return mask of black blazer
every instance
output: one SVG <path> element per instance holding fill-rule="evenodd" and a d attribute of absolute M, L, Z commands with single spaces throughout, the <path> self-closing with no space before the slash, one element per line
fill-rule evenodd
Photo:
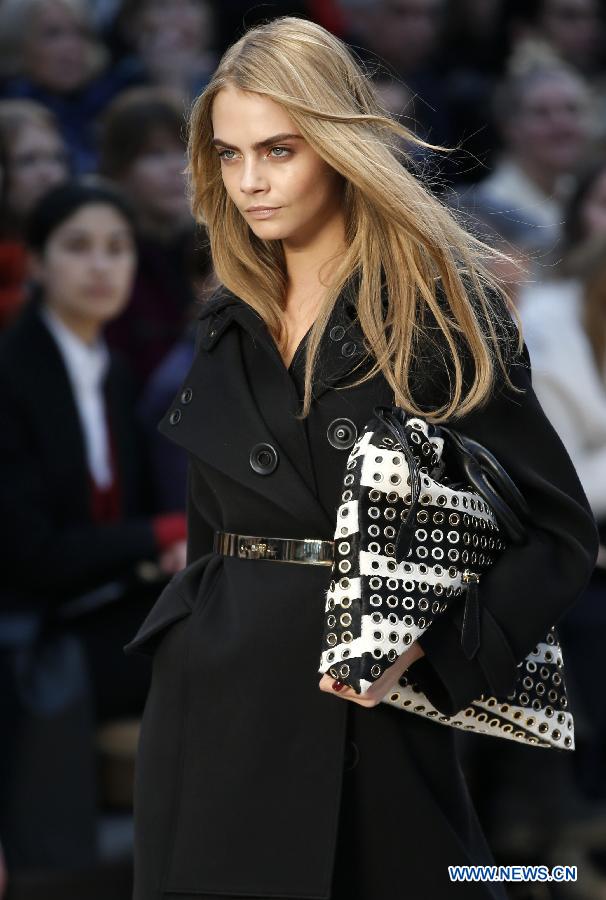
<path fill-rule="evenodd" d="M 394 828 L 393 813 L 419 789 L 419 803 L 397 830 L 410 852 L 385 856 L 415 897 L 446 890 L 445 865 L 456 860 L 486 861 L 485 851 L 470 835 L 470 820 L 450 729 L 380 704 L 371 711 L 319 691 L 319 659 L 329 567 L 221 557 L 212 551 L 214 530 L 261 536 L 333 539 L 347 449 L 334 439 L 344 418 L 360 433 L 375 404 L 392 402 L 392 393 L 381 375 L 358 387 L 351 387 L 364 356 L 364 339 L 345 292 L 338 302 L 324 336 L 311 413 L 301 422 L 292 415 L 300 409 L 305 341 L 300 344 L 288 372 L 261 318 L 243 301 L 222 288 L 202 310 L 195 359 L 159 430 L 189 452 L 188 566 L 169 583 L 128 648 L 154 654 L 152 686 L 144 718 L 136 791 L 135 899 L 201 895 L 328 897 L 335 851 L 347 716 L 356 718 L 359 729 L 372 729 L 365 762 L 367 798 L 390 785 L 367 827 Z M 461 652 L 456 622 L 446 613 L 420 640 L 427 655 L 416 670 L 420 686 L 439 710 L 449 713 L 514 680 L 516 665 L 575 602 L 589 579 L 599 546 L 594 519 L 569 456 L 543 412 L 532 389 L 527 350 L 511 366 L 511 377 L 526 393 L 516 397 L 500 383 L 487 406 L 457 421 L 455 426 L 491 449 L 525 494 L 535 522 L 528 545 L 511 548 L 482 579 L 482 651 L 470 662 Z M 446 380 L 439 348 L 429 348 L 417 376 L 428 400 L 439 403 Z M 385 771 L 385 746 L 393 744 L 395 728 L 401 741 L 392 772 Z M 461 896 L 498 896 L 478 889 L 472 884 Z M 421 846 L 421 829 L 427 829 L 428 844 Z"/>
<path fill-rule="evenodd" d="M 131 381 L 125 365 L 113 354 L 105 383 L 105 394 L 116 443 L 118 469 L 123 501 L 124 519 L 114 524 L 94 524 L 91 519 L 89 478 L 83 436 L 75 400 L 61 353 L 38 311 L 37 302 L 31 302 L 16 321 L 0 338 L 0 564 L 3 573 L 0 595 L 0 612 L 52 609 L 56 605 L 123 574 L 137 561 L 157 558 L 149 513 L 150 498 L 145 452 L 135 420 Z"/>

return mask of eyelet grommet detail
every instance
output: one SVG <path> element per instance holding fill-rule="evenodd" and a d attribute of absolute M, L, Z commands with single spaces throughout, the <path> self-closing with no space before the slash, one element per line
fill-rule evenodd
<path fill-rule="evenodd" d="M 263 475 L 269 475 L 275 470 L 278 464 L 278 454 L 275 448 L 269 443 L 262 442 L 257 444 L 251 449 L 249 460 L 251 468 L 258 474 Z"/>
<path fill-rule="evenodd" d="M 347 418 L 335 418 L 329 425 L 327 429 L 327 438 L 329 442 L 335 449 L 342 450 L 348 449 L 355 443 L 357 436 L 357 427 L 353 421 Z"/>
<path fill-rule="evenodd" d="M 342 340 L 345 334 L 345 330 L 343 326 L 337 325 L 330 329 L 329 333 L 330 337 L 333 341 L 338 341 Z"/>
<path fill-rule="evenodd" d="M 351 341 L 346 341 L 342 346 L 341 351 L 343 356 L 348 357 L 353 356 L 357 349 L 357 347 L 355 343 Z"/>
<path fill-rule="evenodd" d="M 193 396 L 193 392 L 191 388 L 186 387 L 181 394 L 181 404 L 188 404 L 191 400 Z"/>
<path fill-rule="evenodd" d="M 172 426 L 178 424 L 181 418 L 181 411 L 178 409 L 174 409 L 171 413 L 169 417 L 169 422 Z"/>

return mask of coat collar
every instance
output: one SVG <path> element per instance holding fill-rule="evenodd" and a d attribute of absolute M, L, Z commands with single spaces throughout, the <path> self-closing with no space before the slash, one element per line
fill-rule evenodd
<path fill-rule="evenodd" d="M 227 290 L 221 289 L 202 307 L 194 361 L 173 402 L 158 426 L 160 432 L 201 460 L 261 495 L 288 514 L 314 527 L 318 536 L 333 535 L 335 523 L 316 495 L 312 463 L 304 424 L 294 416 L 300 396 L 305 355 L 300 348 L 291 370 L 287 372 L 278 350 L 262 318 L 246 303 Z M 335 305 L 319 348 L 318 367 L 313 393 L 316 402 L 332 387 L 343 386 L 351 373 L 356 381 L 362 372 L 353 370 L 367 355 L 351 296 L 344 291 Z M 269 477 L 258 474 L 250 465 L 249 456 L 253 447 L 261 443 L 270 443 L 279 453 L 279 464 Z M 255 351 L 255 383 L 250 385 L 245 371 L 242 343 L 242 329 L 252 335 Z M 335 416 L 340 409 L 335 397 Z M 327 408 L 328 419 L 334 413 Z M 343 452 L 343 465 L 348 457 Z"/>
<path fill-rule="evenodd" d="M 338 297 L 330 316 L 318 349 L 312 396 L 318 400 L 327 390 L 340 384 L 352 373 L 352 380 L 357 380 L 362 371 L 361 367 L 368 357 L 365 337 L 357 318 L 355 298 L 355 279 L 351 278 Z M 263 346 L 284 375 L 284 364 L 277 347 L 262 317 L 248 304 L 226 288 L 222 286 L 203 306 L 198 316 L 201 326 L 196 349 L 213 352 L 233 322 L 245 329 Z M 302 389 L 305 364 L 305 348 L 309 334 L 309 330 L 297 350 L 288 372 Z M 385 310 L 386 299 L 383 295 L 383 305 Z"/>

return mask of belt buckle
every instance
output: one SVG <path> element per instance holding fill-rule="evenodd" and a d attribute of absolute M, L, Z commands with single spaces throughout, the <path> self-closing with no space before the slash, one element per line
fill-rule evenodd
<path fill-rule="evenodd" d="M 277 559 L 277 543 L 269 539 L 250 538 L 240 537 L 239 542 L 238 554 L 241 558 L 250 559 Z"/>

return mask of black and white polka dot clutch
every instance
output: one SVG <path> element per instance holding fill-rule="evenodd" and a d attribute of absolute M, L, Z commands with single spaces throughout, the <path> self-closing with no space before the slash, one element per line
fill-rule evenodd
<path fill-rule="evenodd" d="M 445 426 L 435 425 L 395 407 L 375 407 L 373 415 L 351 449 L 344 473 L 342 502 L 338 510 L 335 536 L 335 557 L 326 598 L 320 671 L 339 679 L 361 694 L 442 614 L 454 604 L 463 604 L 461 643 L 465 656 L 472 660 L 480 646 L 481 577 L 511 544 L 525 542 L 528 509 L 522 495 L 493 455 L 482 445 Z M 568 708 L 561 649 L 556 629 L 551 626 L 544 640 L 519 664 L 517 681 L 507 697 L 482 696 L 455 715 L 444 715 L 433 706 L 407 673 L 382 701 L 457 728 L 497 736 L 537 746 L 574 750 L 573 718 Z"/>

